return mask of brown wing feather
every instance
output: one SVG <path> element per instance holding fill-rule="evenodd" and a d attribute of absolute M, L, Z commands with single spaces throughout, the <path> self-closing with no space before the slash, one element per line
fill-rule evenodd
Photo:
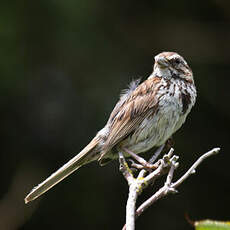
<path fill-rule="evenodd" d="M 156 106 L 155 94 L 157 86 L 157 84 L 160 80 L 160 78 L 156 77 L 145 81 L 141 84 L 124 100 L 124 98 L 119 101 L 112 112 L 108 121 L 108 123 L 110 126 L 110 133 L 105 143 L 104 148 L 105 152 L 110 149 L 132 132 L 143 120 L 151 114 L 153 114 Z"/>

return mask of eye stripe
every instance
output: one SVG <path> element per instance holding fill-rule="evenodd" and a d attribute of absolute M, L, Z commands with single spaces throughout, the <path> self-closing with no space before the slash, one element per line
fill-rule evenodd
<path fill-rule="evenodd" d="M 177 64 L 175 65 L 177 65 L 181 63 L 183 63 L 180 59 L 176 57 L 177 58 L 173 58 L 168 61 L 173 65 Z"/>

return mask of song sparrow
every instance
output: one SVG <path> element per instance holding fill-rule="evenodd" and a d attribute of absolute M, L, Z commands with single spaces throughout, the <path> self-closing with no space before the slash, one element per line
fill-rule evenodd
<path fill-rule="evenodd" d="M 196 89 L 194 83 L 192 71 L 183 57 L 173 52 L 163 52 L 156 56 L 153 72 L 141 85 L 139 80 L 132 82 L 127 90 L 123 91 L 119 100 L 111 114 L 107 123 L 103 129 L 99 131 L 93 139 L 82 151 L 30 192 L 25 199 L 25 204 L 35 199 L 83 165 L 92 161 L 98 160 L 102 163 L 107 160 L 118 158 L 118 149 L 127 149 L 137 154 L 145 152 L 155 146 L 159 146 L 166 142 L 168 138 L 181 127 L 195 102 L 196 98 Z"/>

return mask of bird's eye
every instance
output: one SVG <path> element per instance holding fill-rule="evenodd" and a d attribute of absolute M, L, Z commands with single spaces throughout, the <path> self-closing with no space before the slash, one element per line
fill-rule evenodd
<path fill-rule="evenodd" d="M 178 65 L 179 63 L 180 65 L 180 61 L 177 57 L 175 60 L 174 58 L 174 63 Z"/>

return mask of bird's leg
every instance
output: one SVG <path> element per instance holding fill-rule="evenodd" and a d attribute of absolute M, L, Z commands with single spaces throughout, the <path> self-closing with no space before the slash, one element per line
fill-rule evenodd
<path fill-rule="evenodd" d="M 175 143 L 172 136 L 166 141 L 166 144 L 165 146 L 169 151 L 172 147 L 173 149 L 173 147 Z"/>
<path fill-rule="evenodd" d="M 152 170 L 157 168 L 158 167 L 158 163 L 154 164 L 152 164 L 148 162 L 143 158 L 134 153 L 128 149 L 127 148 L 123 148 L 123 150 L 127 153 L 139 163 L 141 164 L 137 164 L 133 162 L 132 161 L 132 166 L 139 169 L 143 168 Z"/>
<path fill-rule="evenodd" d="M 141 164 L 136 163 L 133 159 L 127 159 L 127 162 L 128 160 L 131 164 L 131 165 L 132 168 L 130 168 L 134 171 L 141 170 L 141 169 L 145 169 L 145 167 Z"/>
<path fill-rule="evenodd" d="M 154 163 L 162 152 L 165 147 L 166 144 L 164 144 L 160 146 L 155 152 L 148 162 L 152 164 Z"/>

